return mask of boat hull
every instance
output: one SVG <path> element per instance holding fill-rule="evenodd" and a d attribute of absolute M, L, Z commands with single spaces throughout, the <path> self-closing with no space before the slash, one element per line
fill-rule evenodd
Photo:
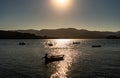
<path fill-rule="evenodd" d="M 93 48 L 98 47 L 103 47 L 100 45 L 92 45 Z"/>
<path fill-rule="evenodd" d="M 51 62 L 64 60 L 64 55 L 62 56 L 56 56 L 58 57 L 53 56 L 45 58 L 45 63 L 47 63 Z"/>

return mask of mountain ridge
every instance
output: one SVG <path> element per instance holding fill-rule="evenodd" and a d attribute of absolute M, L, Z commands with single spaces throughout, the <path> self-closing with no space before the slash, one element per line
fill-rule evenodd
<path fill-rule="evenodd" d="M 81 29 L 69 28 L 62 28 L 58 29 L 49 29 L 35 30 L 20 30 L 16 32 L 27 33 L 29 33 L 34 34 L 38 36 L 46 36 L 50 37 L 65 38 L 105 38 L 109 36 L 113 36 L 120 37 L 120 31 L 115 32 L 109 31 L 90 31 L 85 29 Z"/>
<path fill-rule="evenodd" d="M 120 39 L 120 31 L 115 32 L 109 31 L 91 31 L 84 29 L 67 28 L 66 28 L 62 28 L 58 29 L 48 29 L 36 30 L 32 29 L 24 30 L 12 30 L 6 31 L 0 30 L 0 36 L 1 36 L 0 38 L 7 38 L 8 35 L 10 39 L 11 38 L 17 38 L 14 36 L 18 36 L 16 37 L 21 39 L 23 36 L 23 38 L 27 38 L 28 36 L 28 39 L 31 38 L 29 39 L 34 38 L 40 39 L 49 38 L 68 38 L 66 39 L 73 38 L 88 39 L 106 39 L 104 38 L 113 39 Z M 22 37 L 19 37 L 20 36 Z"/>

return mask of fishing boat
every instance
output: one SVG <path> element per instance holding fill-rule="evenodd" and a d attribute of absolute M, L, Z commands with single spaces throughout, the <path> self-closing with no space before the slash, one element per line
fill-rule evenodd
<path fill-rule="evenodd" d="M 53 46 L 53 44 L 51 43 L 47 44 L 50 46 Z"/>
<path fill-rule="evenodd" d="M 25 45 L 25 43 L 23 42 L 19 42 L 19 45 Z"/>
<path fill-rule="evenodd" d="M 73 44 L 80 44 L 80 42 L 73 42 Z"/>
<path fill-rule="evenodd" d="M 48 54 L 45 54 L 45 58 L 44 56 L 45 60 L 46 64 L 47 63 L 51 62 L 64 60 L 64 55 L 60 55 L 52 56 L 48 56 Z"/>
<path fill-rule="evenodd" d="M 100 45 L 92 45 L 93 49 L 95 47 L 103 47 Z"/>

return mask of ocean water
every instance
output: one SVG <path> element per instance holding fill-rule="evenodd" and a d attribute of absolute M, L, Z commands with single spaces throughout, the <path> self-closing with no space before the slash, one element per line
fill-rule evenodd
<path fill-rule="evenodd" d="M 118 39 L 72 39 L 31 39 L 27 40 L 21 39 L 13 39 L 9 40 L 5 39 L 1 39 L 0 42 L 0 78 L 120 78 L 120 40 Z M 45 64 L 44 59 L 41 57 L 44 57 L 45 53 L 47 53 L 50 55 L 63 55 L 64 53 L 64 60 L 60 61 L 51 62 L 47 64 Z M 90 47 L 93 45 L 100 45 L 103 47 L 94 47 L 96 48 Z M 25 45 L 19 45 L 19 42 L 24 42 L 27 44 Z M 80 44 L 73 44 L 73 42 L 80 42 Z M 52 42 L 53 46 L 49 46 L 48 44 Z"/>

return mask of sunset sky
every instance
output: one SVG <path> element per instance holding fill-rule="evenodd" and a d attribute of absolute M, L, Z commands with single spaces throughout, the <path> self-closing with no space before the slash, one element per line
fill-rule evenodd
<path fill-rule="evenodd" d="M 49 29 L 66 28 L 70 28 L 85 29 L 90 30 L 109 31 L 120 31 L 120 0 L 0 0 L 0 30 L 9 30 L 28 29 L 35 29 L 39 30 L 44 29 Z"/>

